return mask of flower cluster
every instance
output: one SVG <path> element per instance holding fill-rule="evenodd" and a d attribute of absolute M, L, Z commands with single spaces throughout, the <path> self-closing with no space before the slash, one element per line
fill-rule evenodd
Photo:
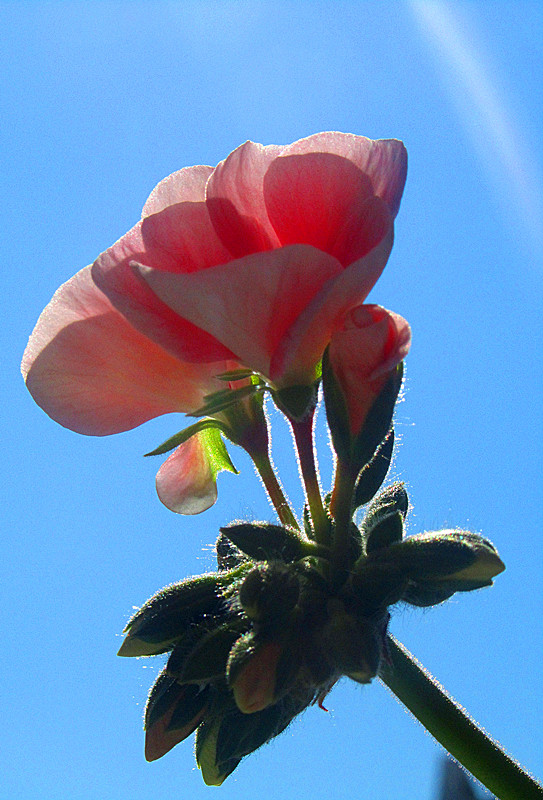
<path fill-rule="evenodd" d="M 198 419 L 147 455 L 171 453 L 157 474 L 158 497 L 171 510 L 189 515 L 203 511 L 216 501 L 216 477 L 221 470 L 234 470 L 224 439 L 244 448 L 254 461 L 280 523 L 235 522 L 223 528 L 217 543 L 218 571 L 169 586 L 147 601 L 128 623 L 120 656 L 170 655 L 150 694 L 145 714 L 147 759 L 159 758 L 196 730 L 196 758 L 207 784 L 220 785 L 244 757 L 284 730 L 296 715 L 323 698 L 342 675 L 368 684 L 389 661 L 389 608 L 399 603 L 431 607 L 456 593 L 488 586 L 504 567 L 494 547 L 483 537 L 459 529 L 403 535 L 409 503 L 403 483 L 382 487 L 394 452 L 393 416 L 411 340 L 410 326 L 399 314 L 365 301 L 387 262 L 406 174 L 406 148 L 397 140 L 374 141 L 350 134 L 321 133 L 280 148 L 246 142 L 215 167 L 198 166 L 180 170 L 159 183 L 145 204 L 141 219 L 127 234 L 59 289 L 38 320 L 23 357 L 22 371 L 33 398 L 58 422 L 80 433 L 103 435 L 124 431 L 166 412 L 184 412 Z M 292 426 L 306 498 L 303 514 L 298 516 L 286 500 L 271 461 L 265 395 L 270 396 Z M 313 420 L 321 389 L 335 455 L 335 478 L 330 492 L 322 496 L 314 447 Z"/>
<path fill-rule="evenodd" d="M 196 730 L 196 759 L 207 785 L 220 785 L 245 757 L 285 729 L 293 718 L 314 702 L 321 703 L 332 686 L 343 674 L 360 683 L 368 683 L 378 672 L 381 659 L 387 657 L 386 632 L 389 619 L 388 607 L 400 601 L 422 607 L 441 602 L 456 592 L 488 586 L 503 566 L 493 546 L 481 537 L 464 531 L 448 530 L 403 537 L 408 500 L 404 485 L 396 482 L 380 493 L 370 504 L 360 527 L 351 524 L 348 571 L 335 576 L 331 548 L 315 544 L 310 528 L 305 535 L 288 527 L 264 523 L 234 523 L 222 529 L 217 545 L 218 571 L 169 586 L 147 601 L 127 624 L 120 656 L 148 656 L 170 651 L 168 661 L 151 690 L 145 712 L 146 758 L 155 761 Z M 378 480 L 384 469 L 376 460 L 370 464 L 363 478 L 365 494 Z"/>

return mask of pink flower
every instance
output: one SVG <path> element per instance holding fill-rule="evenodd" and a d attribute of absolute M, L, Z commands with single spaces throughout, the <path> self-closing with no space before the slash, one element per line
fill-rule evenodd
<path fill-rule="evenodd" d="M 144 207 L 141 219 L 127 234 L 59 289 L 38 321 L 23 357 L 22 371 L 33 398 L 60 424 L 85 434 L 104 435 L 127 430 L 163 413 L 195 411 L 205 396 L 226 386 L 215 375 L 242 365 L 262 374 L 276 389 L 315 381 L 323 351 L 348 312 L 363 302 L 385 266 L 393 242 L 393 219 L 398 210 L 406 174 L 406 152 L 402 143 L 395 140 L 374 141 L 349 134 L 320 133 L 284 147 L 244 143 L 215 168 L 203 166 L 185 168 L 169 176 L 155 188 Z M 194 443 L 176 458 L 184 470 L 194 464 L 197 447 Z"/>
<path fill-rule="evenodd" d="M 357 436 L 362 429 L 369 411 L 384 387 L 391 372 L 406 356 L 411 342 L 411 332 L 408 323 L 400 316 L 377 305 L 365 305 L 353 309 L 345 320 L 343 328 L 332 335 L 329 350 L 330 365 L 341 388 L 346 404 L 350 431 L 352 436 Z"/>

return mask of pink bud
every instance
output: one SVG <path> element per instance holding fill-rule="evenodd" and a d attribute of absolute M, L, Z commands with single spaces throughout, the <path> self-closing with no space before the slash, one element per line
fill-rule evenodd
<path fill-rule="evenodd" d="M 352 310 L 345 320 L 343 327 L 332 335 L 329 352 L 330 364 L 345 397 L 351 431 L 354 436 L 361 431 L 370 408 L 384 387 L 391 372 L 403 359 L 409 350 L 411 339 L 411 332 L 408 323 L 400 316 L 377 305 L 361 305 Z"/>

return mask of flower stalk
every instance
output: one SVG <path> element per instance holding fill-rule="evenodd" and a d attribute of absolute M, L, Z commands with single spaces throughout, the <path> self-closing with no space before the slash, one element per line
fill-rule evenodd
<path fill-rule="evenodd" d="M 543 796 L 543 786 L 535 780 L 490 737 L 473 720 L 445 691 L 423 666 L 411 655 L 407 649 L 392 636 L 388 635 L 387 640 L 389 661 L 383 659 L 379 676 L 384 683 L 448 752 L 500 800 L 540 800 Z"/>
<path fill-rule="evenodd" d="M 330 535 L 330 522 L 325 510 L 322 499 L 314 448 L 313 430 L 314 418 L 314 410 L 312 410 L 306 418 L 300 421 L 290 420 L 296 445 L 299 461 L 299 465 L 305 489 L 307 502 L 310 512 L 314 529 L 315 539 L 319 544 L 328 544 Z"/>
<path fill-rule="evenodd" d="M 253 461 L 270 499 L 277 513 L 279 518 L 284 525 L 299 529 L 299 525 L 287 500 L 274 470 L 270 459 L 268 453 L 251 453 Z"/>

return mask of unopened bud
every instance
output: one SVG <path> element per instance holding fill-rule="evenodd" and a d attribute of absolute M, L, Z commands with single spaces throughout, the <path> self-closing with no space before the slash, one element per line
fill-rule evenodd
<path fill-rule="evenodd" d="M 171 650 L 176 641 L 182 638 L 188 628 L 204 618 L 219 613 L 224 607 L 224 591 L 245 573 L 247 566 L 243 563 L 240 567 L 226 572 L 207 574 L 170 585 L 149 599 L 127 624 L 124 631 L 127 635 L 117 655 L 131 657 L 155 655 Z"/>
<path fill-rule="evenodd" d="M 209 686 L 201 691 L 198 686 L 182 685 L 162 671 L 150 692 L 145 713 L 145 727 L 146 731 L 145 748 L 145 757 L 147 761 L 153 761 L 161 757 L 191 734 L 199 725 L 207 709 L 209 700 Z"/>
<path fill-rule="evenodd" d="M 266 625 L 267 629 L 271 630 L 278 625 L 283 625 L 285 616 L 289 614 L 298 602 L 300 590 L 299 578 L 293 570 L 278 562 L 270 564 L 260 564 L 248 573 L 241 585 L 239 591 L 239 600 L 246 614 L 252 619 Z"/>
<path fill-rule="evenodd" d="M 279 641 L 275 640 L 259 642 L 251 633 L 239 639 L 231 650 L 227 666 L 227 677 L 229 685 L 233 692 L 236 703 L 242 713 L 249 714 L 260 711 L 273 703 L 275 699 L 277 667 L 283 648 Z"/>

